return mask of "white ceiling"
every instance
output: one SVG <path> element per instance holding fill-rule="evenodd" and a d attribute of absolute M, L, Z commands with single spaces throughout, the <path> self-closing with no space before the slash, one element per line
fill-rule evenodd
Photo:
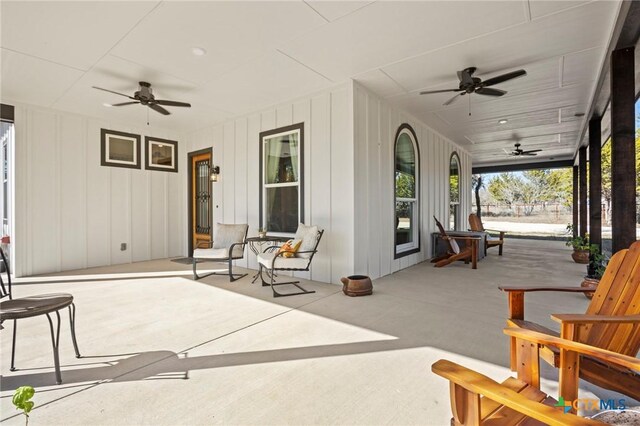
<path fill-rule="evenodd" d="M 192 109 L 170 108 L 171 116 L 151 115 L 152 124 L 181 131 L 200 128 L 329 87 L 352 78 L 395 105 L 401 107 L 470 150 L 477 166 L 515 161 L 503 153 L 518 139 L 525 149 L 543 149 L 540 160 L 572 158 L 584 118 L 575 118 L 574 113 L 587 111 L 620 4 L 616 1 L 404 1 L 172 2 L 24 2 L 4 1 L 0 2 L 1 26 L 1 68 L 0 97 L 6 101 L 17 101 L 126 122 L 145 123 L 147 110 L 139 105 L 109 109 L 102 104 L 119 102 L 125 99 L 90 88 L 94 85 L 129 94 L 136 90 L 138 81 L 151 81 L 156 97 L 191 102 Z M 497 86 L 510 93 L 498 99 L 472 94 L 469 117 L 468 95 L 448 107 L 441 106 L 452 94 L 418 95 L 421 90 L 457 87 L 456 71 L 473 65 L 479 69 L 475 74 L 483 79 L 524 67 L 529 75 Z M 191 47 L 206 48 L 206 56 L 193 56 Z M 503 118 L 510 120 L 504 126 L 496 123 Z"/>

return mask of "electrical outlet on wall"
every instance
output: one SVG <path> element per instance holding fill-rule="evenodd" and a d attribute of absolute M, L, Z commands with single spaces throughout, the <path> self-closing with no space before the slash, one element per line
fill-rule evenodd
<path fill-rule="evenodd" d="M 121 243 L 120 248 L 121 251 L 126 251 L 127 247 L 127 243 Z"/>

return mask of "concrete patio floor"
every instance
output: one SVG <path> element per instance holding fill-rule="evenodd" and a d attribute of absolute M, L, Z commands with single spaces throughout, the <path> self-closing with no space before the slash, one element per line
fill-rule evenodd
<path fill-rule="evenodd" d="M 314 282 L 303 282 L 318 293 L 274 300 L 269 289 L 250 283 L 250 276 L 231 284 L 222 275 L 193 282 L 188 265 L 161 260 L 24 279 L 13 288 L 16 297 L 49 292 L 71 292 L 77 304 L 77 333 L 82 359 L 74 358 L 66 312 L 64 312 L 61 336 L 62 385 L 55 385 L 49 330 L 45 317 L 19 321 L 16 372 L 9 372 L 11 323 L 1 332 L 1 419 L 8 424 L 24 424 L 24 419 L 13 408 L 10 397 L 16 387 L 29 384 L 36 387 L 35 408 L 30 417 L 30 425 L 75 424 L 411 424 L 448 425 L 450 415 L 448 382 L 430 372 L 430 364 L 441 358 L 451 359 L 500 381 L 508 376 L 508 340 L 502 333 L 507 312 L 507 297 L 497 289 L 498 285 L 578 285 L 586 267 L 572 263 L 569 250 L 561 241 L 507 240 L 503 258 L 493 248 L 476 270 L 460 262 L 438 270 L 427 262 L 375 281 L 373 296 L 352 298 L 343 295 L 340 286 Z M 537 293 L 526 296 L 526 318 L 557 329 L 548 314 L 563 312 L 583 313 L 589 301 L 581 295 Z M 543 366 L 545 389 L 555 395 L 556 371 Z M 610 395 L 584 382 L 582 397 Z"/>

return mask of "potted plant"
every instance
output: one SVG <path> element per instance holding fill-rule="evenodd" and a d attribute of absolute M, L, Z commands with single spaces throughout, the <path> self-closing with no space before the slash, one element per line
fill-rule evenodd
<path fill-rule="evenodd" d="M 590 260 L 587 267 L 587 274 L 581 284 L 582 287 L 597 287 L 598 284 L 606 269 L 608 259 L 605 255 L 601 253 L 600 248 L 597 244 L 590 244 Z M 585 293 L 585 298 L 592 299 L 594 292 L 589 293 Z"/>
<path fill-rule="evenodd" d="M 569 237 L 567 238 L 566 245 L 572 247 L 573 249 L 572 257 L 575 262 L 581 264 L 588 264 L 590 256 L 590 250 L 589 237 L 586 233 L 584 237 L 578 235 L 574 237 L 573 234 L 573 229 L 574 229 L 572 224 L 567 224 L 567 232 L 569 233 Z"/>
<path fill-rule="evenodd" d="M 25 422 L 26 426 L 28 426 L 29 416 L 30 411 L 34 408 L 34 402 L 30 400 L 34 396 L 35 392 L 34 388 L 30 386 L 22 386 L 17 388 L 13 396 L 12 401 L 13 405 L 19 410 L 22 410 L 25 417 Z"/>
<path fill-rule="evenodd" d="M 261 238 L 265 238 L 267 234 L 267 230 L 263 227 L 259 227 L 258 232 L 258 236 Z"/>

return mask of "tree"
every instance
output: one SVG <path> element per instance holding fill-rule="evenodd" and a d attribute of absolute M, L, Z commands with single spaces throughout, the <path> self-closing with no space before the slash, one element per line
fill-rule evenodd
<path fill-rule="evenodd" d="M 520 200 L 519 189 L 521 185 L 522 178 L 512 173 L 501 173 L 490 181 L 487 189 L 496 201 L 507 204 L 511 208 L 512 204 Z"/>
<path fill-rule="evenodd" d="M 480 190 L 485 187 L 484 181 L 483 180 L 483 176 L 479 174 L 473 174 L 472 177 L 472 187 L 474 191 L 475 195 L 476 205 L 476 213 L 479 218 L 481 217 L 481 207 L 480 194 Z"/>

